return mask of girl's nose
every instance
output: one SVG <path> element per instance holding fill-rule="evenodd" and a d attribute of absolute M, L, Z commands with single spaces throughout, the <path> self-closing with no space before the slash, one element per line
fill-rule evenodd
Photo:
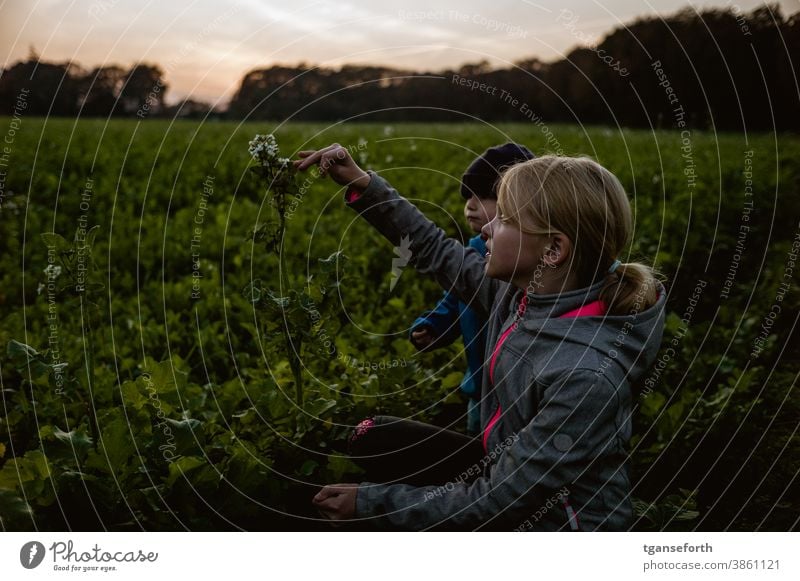
<path fill-rule="evenodd" d="M 494 220 L 487 222 L 481 229 L 481 238 L 485 241 L 491 238 L 491 224 L 492 224 Z"/>

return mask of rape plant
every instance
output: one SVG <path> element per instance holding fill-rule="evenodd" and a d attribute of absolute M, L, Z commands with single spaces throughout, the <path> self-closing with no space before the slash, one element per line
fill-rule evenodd
<path fill-rule="evenodd" d="M 252 305 L 264 315 L 262 339 L 267 352 L 281 351 L 287 357 L 294 381 L 295 403 L 300 411 L 297 424 L 298 429 L 308 415 L 315 415 L 334 406 L 335 402 L 318 399 L 308 406 L 304 406 L 303 356 L 308 354 L 310 345 L 315 341 L 319 343 L 316 354 L 320 356 L 333 356 L 336 351 L 331 338 L 340 325 L 334 314 L 333 292 L 341 283 L 339 269 L 345 257 L 340 251 L 320 260 L 317 273 L 307 276 L 305 289 L 291 288 L 286 263 L 286 250 L 284 246 L 289 203 L 291 198 L 300 199 L 301 195 L 296 179 L 296 171 L 290 160 L 279 156 L 279 150 L 274 135 L 256 135 L 249 145 L 249 152 L 258 165 L 249 168 L 260 178 L 267 188 L 267 199 L 277 214 L 277 218 L 253 229 L 252 241 L 261 243 L 266 251 L 278 255 L 280 280 L 286 275 L 287 285 L 281 284 L 282 294 L 265 287 L 261 279 L 253 279 L 243 290 L 244 295 Z"/>
<path fill-rule="evenodd" d="M 41 237 L 47 247 L 48 265 L 43 271 L 46 277 L 46 283 L 39 282 L 37 293 L 48 304 L 50 339 L 47 350 L 41 353 L 31 346 L 11 339 L 7 346 L 7 354 L 17 369 L 28 371 L 28 381 L 32 386 L 38 379 L 45 378 L 56 396 L 76 397 L 85 410 L 90 422 L 91 435 L 96 445 L 98 430 L 93 394 L 97 388 L 95 371 L 96 333 L 100 325 L 100 303 L 104 286 L 99 280 L 97 268 L 93 258 L 93 245 L 99 226 L 89 228 L 79 227 L 71 244 L 58 234 L 51 232 L 43 233 Z M 74 374 L 68 369 L 69 363 L 60 357 L 58 330 L 60 326 L 57 314 L 60 305 L 62 314 L 79 313 L 81 330 L 84 341 L 85 366 L 75 366 Z M 82 373 L 84 381 L 75 376 Z"/>

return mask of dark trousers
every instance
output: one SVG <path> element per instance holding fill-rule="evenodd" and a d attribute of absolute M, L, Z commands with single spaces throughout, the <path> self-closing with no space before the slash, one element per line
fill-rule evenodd
<path fill-rule="evenodd" d="M 481 470 L 485 455 L 480 436 L 472 437 L 425 423 L 391 416 L 375 416 L 360 423 L 354 430 L 349 443 L 348 451 L 353 460 L 366 471 L 363 480 L 378 483 L 405 483 L 417 486 L 430 485 L 440 485 L 453 481 L 475 464 Z M 472 475 L 477 474 L 480 470 L 471 470 Z"/>

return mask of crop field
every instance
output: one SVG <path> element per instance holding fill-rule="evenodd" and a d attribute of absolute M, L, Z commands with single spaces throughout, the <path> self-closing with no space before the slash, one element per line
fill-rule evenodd
<path fill-rule="evenodd" d="M 262 180 L 253 171 L 247 143 L 257 134 L 275 133 L 283 157 L 336 142 L 349 147 L 356 162 L 381 174 L 451 236 L 468 240 L 458 179 L 469 163 L 488 146 L 514 140 L 537 152 L 592 156 L 618 176 L 630 195 L 636 229 L 628 258 L 650 263 L 664 276 L 669 294 L 667 323 L 659 360 L 637 389 L 630 462 L 639 530 L 789 530 L 797 520 L 797 499 L 800 343 L 796 328 L 800 311 L 800 139 L 790 135 L 630 130 L 542 124 L 294 124 L 23 118 L 9 134 L 0 157 L 0 523 L 7 530 L 327 530 L 309 500 L 322 483 L 359 481 L 359 468 L 343 453 L 352 427 L 369 414 L 387 413 L 462 430 L 466 401 L 457 390 L 466 366 L 462 344 L 418 354 L 407 338 L 412 321 L 436 302 L 443 291 L 432 278 L 392 266 L 396 251 L 342 202 L 342 189 L 311 173 L 296 176 L 300 194 L 287 201 L 283 241 L 268 236 L 277 211 Z"/>

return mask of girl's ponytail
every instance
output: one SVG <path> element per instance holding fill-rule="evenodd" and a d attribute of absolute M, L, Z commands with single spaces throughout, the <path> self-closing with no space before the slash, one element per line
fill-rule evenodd
<path fill-rule="evenodd" d="M 657 281 L 658 277 L 652 268 L 637 262 L 620 263 L 612 273 L 607 273 L 600 294 L 600 299 L 606 304 L 607 314 L 612 315 L 635 315 L 655 305 L 658 297 Z"/>

